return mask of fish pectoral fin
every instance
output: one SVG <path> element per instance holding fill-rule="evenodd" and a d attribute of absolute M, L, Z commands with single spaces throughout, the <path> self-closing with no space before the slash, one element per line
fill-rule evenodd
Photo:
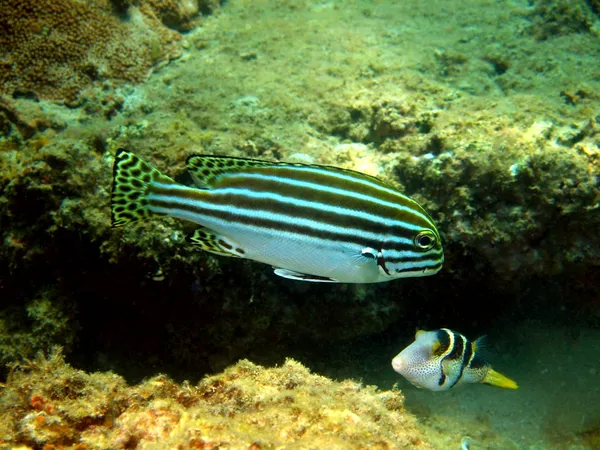
<path fill-rule="evenodd" d="M 516 382 L 502 374 L 490 368 L 484 378 L 481 382 L 494 386 L 511 389 L 518 389 L 518 386 Z"/>
<path fill-rule="evenodd" d="M 345 247 L 347 246 L 341 246 L 343 252 L 345 257 L 350 257 L 355 267 L 367 267 L 372 266 L 374 269 L 377 265 L 376 258 L 376 251 L 368 247 L 362 249 L 360 253 L 357 252 L 355 248 Z"/>
<path fill-rule="evenodd" d="M 207 228 L 202 227 L 195 230 L 191 236 L 188 236 L 188 241 L 194 245 L 198 246 L 203 250 L 218 255 L 232 257 L 244 257 L 244 250 L 240 248 L 237 244 L 227 237 L 220 235 Z"/>
<path fill-rule="evenodd" d="M 378 252 L 378 251 L 370 247 L 366 247 L 361 250 L 361 258 L 366 258 L 362 261 L 365 262 L 375 262 L 377 258 Z"/>
<path fill-rule="evenodd" d="M 279 276 L 285 278 L 303 281 L 315 282 L 319 282 L 338 283 L 338 281 L 332 278 L 314 275 L 298 272 L 292 270 L 280 268 L 274 268 L 274 273 Z"/>
<path fill-rule="evenodd" d="M 365 267 L 369 267 L 373 270 L 377 270 L 379 266 L 378 261 L 378 251 L 370 247 L 366 247 L 361 250 L 360 255 L 353 255 L 355 259 L 357 266 Z"/>
<path fill-rule="evenodd" d="M 378 267 L 377 262 L 377 253 L 373 248 L 365 247 L 358 253 L 355 249 L 351 249 L 344 253 L 352 260 L 353 265 L 360 273 L 364 274 L 366 278 L 373 279 L 377 276 Z"/>

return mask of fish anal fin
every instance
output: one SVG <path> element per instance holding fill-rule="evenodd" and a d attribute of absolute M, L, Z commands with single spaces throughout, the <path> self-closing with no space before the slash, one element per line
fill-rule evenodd
<path fill-rule="evenodd" d="M 244 257 L 245 251 L 230 239 L 215 232 L 207 228 L 202 227 L 195 230 L 193 234 L 188 237 L 189 242 L 205 251 L 222 256 L 235 257 Z"/>
<path fill-rule="evenodd" d="M 280 268 L 274 268 L 274 273 L 279 276 L 284 278 L 296 280 L 313 282 L 317 282 L 338 283 L 338 281 L 334 279 L 326 277 L 314 275 L 298 272 L 292 270 Z"/>

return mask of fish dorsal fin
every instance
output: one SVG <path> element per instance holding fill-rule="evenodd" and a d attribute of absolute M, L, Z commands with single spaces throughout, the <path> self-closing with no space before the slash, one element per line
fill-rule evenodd
<path fill-rule="evenodd" d="M 213 187 L 217 178 L 223 174 L 232 173 L 238 173 L 253 167 L 262 167 L 276 165 L 281 163 L 225 156 L 211 155 L 191 155 L 186 162 L 186 167 L 193 179 L 195 184 L 201 188 L 209 188 Z"/>
<path fill-rule="evenodd" d="M 218 234 L 207 228 L 201 227 L 196 229 L 192 235 L 188 237 L 189 242 L 199 247 L 203 250 L 218 255 L 232 257 L 243 257 L 245 252 L 237 244 L 226 237 Z"/>
<path fill-rule="evenodd" d="M 482 335 L 484 336 L 481 336 L 471 343 L 471 345 L 473 353 L 475 353 L 479 350 L 485 349 L 485 345 L 487 340 L 487 335 Z"/>
<path fill-rule="evenodd" d="M 333 166 L 313 164 L 291 163 L 286 162 L 266 161 L 253 159 L 214 155 L 190 155 L 186 162 L 186 167 L 193 179 L 197 187 L 207 189 L 212 188 L 219 176 L 226 174 L 242 172 L 251 168 L 264 167 L 307 167 L 324 170 L 332 171 L 336 171 L 356 178 L 360 178 L 374 182 L 386 187 L 390 187 L 389 185 L 376 177 L 352 170 Z"/>

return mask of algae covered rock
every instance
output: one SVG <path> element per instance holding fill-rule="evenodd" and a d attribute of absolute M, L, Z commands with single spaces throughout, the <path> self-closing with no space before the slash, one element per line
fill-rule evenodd
<path fill-rule="evenodd" d="M 0 395 L 0 447 L 84 449 L 169 449 L 173 448 L 236 449 L 310 448 L 345 449 L 377 448 L 381 449 L 412 448 L 428 449 L 432 448 L 416 428 L 415 419 L 403 408 L 403 395 L 398 391 L 383 391 L 351 381 L 337 382 L 312 373 L 298 362 L 288 359 L 281 367 L 265 368 L 243 360 L 219 374 L 205 378 L 194 386 L 186 382 L 180 385 L 160 374 L 136 386 L 128 386 L 122 378 L 112 373 L 87 373 L 74 369 L 65 363 L 59 351 L 55 350 L 48 358 L 40 355 L 34 360 L 14 367 Z"/>

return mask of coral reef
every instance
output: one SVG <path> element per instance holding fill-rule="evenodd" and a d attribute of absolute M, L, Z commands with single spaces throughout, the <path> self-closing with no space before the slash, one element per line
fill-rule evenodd
<path fill-rule="evenodd" d="M 600 149 L 598 145 L 600 116 L 594 116 L 589 109 L 579 121 L 561 124 L 559 120 L 541 120 L 515 124 L 514 120 L 486 111 L 467 117 L 423 109 L 410 96 L 394 97 L 376 88 L 352 97 L 339 99 L 330 109 L 331 122 L 325 121 L 318 125 L 324 132 L 375 147 L 382 155 L 377 156 L 387 175 L 416 197 L 438 221 L 447 246 L 456 245 L 471 252 L 476 248 L 480 260 L 485 260 L 496 276 L 511 280 L 538 275 L 548 276 L 561 273 L 576 265 L 600 265 L 600 238 L 584 231 L 600 227 L 600 218 L 597 213 L 600 206 Z M 460 263 L 454 259 L 458 251 L 446 252 L 446 270 L 460 271 Z M 485 135 L 474 137 L 473 124 L 478 124 L 485 129 Z"/>
<path fill-rule="evenodd" d="M 532 22 L 527 31 L 537 39 L 544 40 L 563 35 L 568 35 L 574 33 L 598 33 L 598 7 L 595 1 L 574 0 L 538 0 L 533 3 L 534 7 L 530 16 Z"/>
<path fill-rule="evenodd" d="M 570 32 L 544 39 L 531 34 L 530 12 L 513 5 L 503 21 L 504 8 L 494 4 L 465 3 L 463 13 L 454 15 L 442 42 L 433 31 L 412 34 L 449 20 L 443 11 L 418 3 L 393 2 L 368 12 L 306 2 L 233 2 L 189 35 L 189 52 L 148 79 L 143 85 L 115 87 L 111 81 L 83 91 L 80 108 L 20 97 L 0 102 L 0 294 L 10 309 L 2 315 L 0 360 L 4 363 L 59 342 L 72 350 L 73 362 L 90 369 L 115 370 L 133 380 L 163 370 L 178 376 L 217 371 L 245 356 L 262 364 L 278 362 L 283 355 L 308 354 L 326 341 L 330 345 L 392 328 L 403 319 L 402 329 L 430 323 L 477 324 L 478 332 L 492 326 L 497 316 L 480 313 L 481 292 L 509 313 L 528 314 L 544 305 L 539 292 L 556 291 L 562 300 L 553 303 L 565 322 L 575 315 L 595 325 L 600 324 L 598 269 L 600 258 L 599 225 L 599 90 L 597 68 L 572 48 L 583 48 L 595 62 L 600 56 L 593 32 Z M 329 286 L 292 283 L 275 277 L 268 266 L 216 257 L 189 248 L 184 239 L 193 226 L 182 221 L 160 218 L 119 230 L 110 230 L 109 198 L 112 159 L 116 147 L 131 148 L 166 173 L 185 182 L 184 160 L 196 152 L 331 164 L 379 175 L 414 197 L 431 213 L 443 234 L 447 262 L 442 272 L 433 278 L 403 280 L 379 286 Z M 188 2 L 102 2 L 77 7 L 127 30 L 151 19 L 181 29 L 198 20 Z M 54 329 L 32 326 L 27 308 L 41 298 L 48 299 L 49 320 L 58 319 Z M 497 37 L 493 44 L 470 28 L 472 18 L 488 14 L 487 24 Z M 411 29 L 399 28 L 393 17 L 404 17 Z M 198 5 L 198 12 L 215 7 L 215 2 Z M 176 20 L 162 15 L 168 4 Z M 11 336 L 19 336 L 18 345 L 12 346 Z"/>
<path fill-rule="evenodd" d="M 545 276 L 561 273 L 568 268 L 581 263 L 596 265 L 600 262 L 600 240 L 584 231 L 600 226 L 599 217 L 593 213 L 599 209 L 600 192 L 598 160 L 600 152 L 596 144 L 598 122 L 593 117 L 572 127 L 557 127 L 545 122 L 535 122 L 528 129 L 500 128 L 501 132 L 490 142 L 475 142 L 447 141 L 443 131 L 436 135 L 442 143 L 437 151 L 428 154 L 429 143 L 423 148 L 421 157 L 400 159 L 395 168 L 406 186 L 415 187 L 424 181 L 445 201 L 437 208 L 448 242 L 475 247 L 497 274 L 508 279 L 514 279 L 516 273 L 523 277 L 541 274 Z M 580 134 L 573 142 L 566 135 L 572 135 L 575 127 Z M 454 268 L 450 257 L 449 268 Z"/>
<path fill-rule="evenodd" d="M 311 373 L 299 363 L 289 359 L 279 368 L 263 368 L 244 359 L 220 374 L 202 379 L 195 387 L 188 382 L 178 385 L 164 375 L 158 375 L 136 386 L 128 386 L 121 377 L 110 373 L 87 373 L 71 368 L 65 362 L 57 349 L 47 358 L 41 355 L 34 360 L 13 367 L 8 380 L 0 395 L 0 446 L 16 448 L 111 449 L 229 448 L 254 450 L 285 447 L 342 449 L 378 448 L 383 449 L 410 448 L 428 449 L 432 448 L 416 428 L 416 421 L 404 408 L 402 395 L 398 390 L 382 392 L 371 386 L 364 386 L 352 381 L 337 382 Z"/>
<path fill-rule="evenodd" d="M 199 2 L 190 0 L 124 2 L 63 0 L 30 2 L 21 0 L 8 0 L 3 3 L 3 11 L 0 22 L 0 94 L 50 99 L 59 102 L 63 102 L 72 107 L 82 103 L 83 91 L 96 83 L 107 81 L 119 84 L 140 82 L 146 79 L 152 68 L 180 56 L 182 51 L 182 36 L 170 28 L 189 29 L 195 25 L 199 12 L 210 13 L 218 7 L 218 1 Z"/>

